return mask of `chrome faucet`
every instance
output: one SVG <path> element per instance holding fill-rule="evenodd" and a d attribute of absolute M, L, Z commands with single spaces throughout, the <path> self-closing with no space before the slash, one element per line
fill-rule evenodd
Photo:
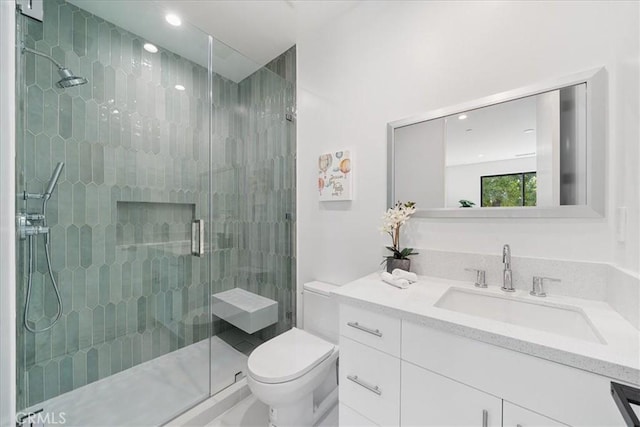
<path fill-rule="evenodd" d="M 504 267 L 503 274 L 503 284 L 501 289 L 506 292 L 514 292 L 515 290 L 513 287 L 512 279 L 511 260 L 511 254 L 510 247 L 507 243 L 503 247 L 503 263 Z"/>

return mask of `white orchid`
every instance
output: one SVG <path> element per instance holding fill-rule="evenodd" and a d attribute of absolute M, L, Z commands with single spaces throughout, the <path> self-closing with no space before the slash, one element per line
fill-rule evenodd
<path fill-rule="evenodd" d="M 397 202 L 393 208 L 389 208 L 382 217 L 383 225 L 380 229 L 381 232 L 389 234 L 392 239 L 392 246 L 387 246 L 387 249 L 393 252 L 393 257 L 399 259 L 405 259 L 410 255 L 418 254 L 413 252 L 413 248 L 406 248 L 401 250 L 399 242 L 401 226 L 405 224 L 408 219 L 416 212 L 415 202 Z"/>

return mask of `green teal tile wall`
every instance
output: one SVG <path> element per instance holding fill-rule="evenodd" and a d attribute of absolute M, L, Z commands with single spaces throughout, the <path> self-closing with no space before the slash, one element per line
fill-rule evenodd
<path fill-rule="evenodd" d="M 62 294 L 64 315 L 51 331 L 33 334 L 18 325 L 18 409 L 24 408 L 204 339 L 212 333 L 207 326 L 209 294 L 239 286 L 279 301 L 279 323 L 258 333 L 264 340 L 290 328 L 295 275 L 292 242 L 295 224 L 295 121 L 287 121 L 286 114 L 295 115 L 295 47 L 239 84 L 213 74 L 213 123 L 209 136 L 206 69 L 162 48 L 156 55 L 144 51 L 141 38 L 61 0 L 46 0 L 44 24 L 23 17 L 25 45 L 48 54 L 89 80 L 87 85 L 62 90 L 55 87 L 57 72 L 46 59 L 25 54 L 22 77 L 26 89 L 20 106 L 25 130 L 18 154 L 18 191 L 42 192 L 57 161 L 66 165 L 47 212 L 51 233 L 52 266 Z M 38 329 L 48 325 L 56 310 L 55 299 L 48 277 L 42 242 L 38 240 L 30 320 Z M 206 258 L 191 257 L 185 240 L 191 218 L 208 218 L 208 196 L 212 198 L 210 233 L 211 279 Z M 18 310 L 24 310 L 26 245 L 20 245 Z M 173 89 L 177 81 L 188 88 L 183 92 Z M 29 201 L 28 210 L 39 210 L 39 203 Z M 226 327 L 217 321 L 213 333 Z M 208 163 L 210 148 L 214 163 Z"/>
<path fill-rule="evenodd" d="M 240 103 L 243 107 L 241 139 L 234 152 L 238 175 L 242 178 L 239 183 L 240 198 L 236 223 L 238 234 L 238 286 L 278 301 L 279 322 L 256 333 L 264 340 L 271 338 L 289 329 L 295 312 L 293 293 L 295 289 L 295 196 L 296 192 L 295 171 L 295 134 L 295 85 L 296 53 L 294 46 L 239 84 Z"/>
<path fill-rule="evenodd" d="M 140 38 L 60 0 L 45 1 L 45 23 L 24 19 L 25 45 L 48 54 L 90 80 L 88 85 L 63 90 L 56 88 L 57 72 L 46 59 L 24 55 L 26 95 L 22 108 L 25 113 L 25 135 L 20 157 L 19 189 L 41 193 L 57 161 L 65 161 L 65 169 L 47 210 L 51 234 L 52 267 L 60 287 L 64 305 L 63 316 L 51 331 L 33 334 L 18 326 L 18 408 L 27 407 L 208 337 L 210 331 L 194 325 L 207 318 L 208 270 L 204 261 L 190 256 L 184 249 L 184 231 L 193 217 L 207 217 L 208 181 L 200 178 L 208 175 L 208 138 L 206 86 L 207 70 L 167 51 L 154 55 L 142 50 Z M 56 309 L 55 295 L 48 279 L 42 244 L 38 240 L 30 320 L 40 329 L 48 324 Z M 25 283 L 26 245 L 21 246 L 22 289 Z M 145 209 L 151 202 L 164 203 L 157 216 Z M 197 107 L 178 111 L 167 106 L 182 104 Z M 172 88 L 179 81 L 189 89 L 181 93 Z M 236 87 L 235 83 L 219 78 L 218 85 Z M 234 107 L 232 98 L 228 104 L 215 106 L 222 111 Z M 39 210 L 39 203 L 28 202 L 28 211 Z M 160 244 L 144 245 L 143 236 Z M 25 288 L 17 304 L 23 310 Z M 178 144 L 189 149 L 176 150 Z M 148 71 L 162 68 L 162 73 Z"/>

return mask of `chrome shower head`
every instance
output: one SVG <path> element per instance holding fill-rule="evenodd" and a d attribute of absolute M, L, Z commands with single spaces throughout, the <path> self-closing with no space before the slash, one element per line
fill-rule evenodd
<path fill-rule="evenodd" d="M 64 166 L 64 162 L 59 162 L 56 167 L 53 173 L 43 196 L 46 200 L 48 200 L 53 192 L 57 183 L 61 173 Z"/>
<path fill-rule="evenodd" d="M 86 78 L 77 76 L 69 69 L 65 67 L 56 61 L 50 56 L 36 50 L 23 46 L 22 52 L 28 52 L 33 54 L 39 56 L 43 57 L 49 60 L 58 67 L 58 72 L 62 79 L 55 84 L 60 88 L 66 88 L 73 87 L 85 84 L 89 81 Z"/>
<path fill-rule="evenodd" d="M 62 79 L 55 84 L 60 88 L 66 88 L 73 87 L 85 84 L 89 81 L 86 78 L 74 75 L 72 71 L 65 67 L 58 68 L 58 72 Z"/>

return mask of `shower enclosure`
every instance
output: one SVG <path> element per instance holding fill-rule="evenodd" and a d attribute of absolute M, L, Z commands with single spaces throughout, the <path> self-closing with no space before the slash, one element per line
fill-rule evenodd
<path fill-rule="evenodd" d="M 295 185 L 295 52 L 293 48 L 262 68 L 193 26 L 170 26 L 155 2 L 131 2 L 124 11 L 122 2 L 46 0 L 43 22 L 17 13 L 17 198 L 19 225 L 17 280 L 17 413 L 24 415 L 41 410 L 52 421 L 63 419 L 68 425 L 159 425 L 244 377 L 247 355 L 256 345 L 292 327 L 295 309 L 294 239 Z M 258 321 L 247 305 L 265 310 Z"/>

